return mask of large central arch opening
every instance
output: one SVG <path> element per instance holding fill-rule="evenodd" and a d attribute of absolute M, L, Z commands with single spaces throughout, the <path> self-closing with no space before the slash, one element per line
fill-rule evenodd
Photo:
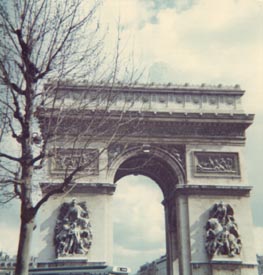
<path fill-rule="evenodd" d="M 120 266 L 121 265 L 129 266 L 132 270 L 132 274 L 135 274 L 143 264 L 152 262 L 154 260 L 166 254 L 165 231 L 165 226 L 164 209 L 161 203 L 163 200 L 163 195 L 158 185 L 148 177 L 139 175 L 137 176 L 130 175 L 122 178 L 117 182 L 117 187 L 113 201 L 113 210 L 114 242 L 113 257 L 114 265 Z"/>
<path fill-rule="evenodd" d="M 160 218 L 161 222 L 162 234 L 156 232 L 156 239 L 162 238 L 163 245 L 159 247 L 159 253 L 155 253 L 151 258 L 147 258 L 150 254 L 146 257 L 148 262 L 155 260 L 165 254 L 167 255 L 167 271 L 172 269 L 171 265 L 173 265 L 178 257 L 177 248 L 177 227 L 175 203 L 173 195 L 177 185 L 184 183 L 185 174 L 183 174 L 182 163 L 178 155 L 154 147 L 146 148 L 141 147 L 126 152 L 119 157 L 113 166 L 114 168 L 114 183 L 117 183 L 117 197 L 118 195 L 118 188 L 122 182 L 127 180 L 131 181 L 125 192 L 121 195 L 123 202 L 132 198 L 137 196 L 146 202 L 144 206 L 138 208 L 138 205 L 144 204 L 140 201 L 135 203 L 136 206 L 128 206 L 131 208 L 136 207 L 138 213 L 143 213 L 142 216 L 137 214 L 136 219 L 141 219 L 140 224 L 147 223 L 143 226 L 147 233 L 147 229 L 150 236 L 154 220 L 147 221 L 146 217 L 154 216 L 150 210 L 159 207 L 158 213 L 162 213 Z M 128 238 L 132 240 L 131 235 L 137 234 L 136 229 L 129 228 L 128 222 L 122 227 L 127 229 Z M 156 195 L 150 195 L 154 187 L 159 189 L 159 202 L 151 199 Z M 144 182 L 148 185 L 151 181 L 151 191 L 145 191 L 146 194 L 139 194 L 141 189 L 145 187 Z M 115 240 L 124 234 L 120 232 L 120 228 L 115 229 Z M 136 263 L 137 265 L 134 271 L 134 264 L 130 261 L 134 274 L 138 269 L 138 264 L 142 265 L 144 260 Z M 138 256 L 123 250 L 123 254 L 127 254 L 128 257 L 132 258 Z M 137 189 L 140 191 L 132 190 L 132 187 L 139 185 L 144 186 Z M 130 218 L 129 209 L 123 220 Z M 114 217 L 115 225 L 118 221 L 118 217 Z M 119 211 L 114 209 L 113 218 L 116 213 Z M 141 247 L 149 245 L 145 243 Z"/>

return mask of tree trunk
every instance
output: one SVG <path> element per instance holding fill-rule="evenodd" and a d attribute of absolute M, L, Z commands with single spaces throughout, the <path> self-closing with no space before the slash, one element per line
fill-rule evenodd
<path fill-rule="evenodd" d="M 30 258 L 30 249 L 32 238 L 34 226 L 34 217 L 30 218 L 32 219 L 27 219 L 25 213 L 22 213 L 21 217 L 20 234 L 19 244 L 17 256 L 17 260 L 15 272 L 15 275 L 28 275 L 29 264 Z M 24 211 L 26 210 L 21 210 Z"/>

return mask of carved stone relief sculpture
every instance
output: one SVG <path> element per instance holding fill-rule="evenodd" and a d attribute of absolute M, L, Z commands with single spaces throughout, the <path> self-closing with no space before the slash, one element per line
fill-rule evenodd
<path fill-rule="evenodd" d="M 92 241 L 92 237 L 91 226 L 89 218 L 89 214 L 85 202 L 77 203 L 76 199 L 72 199 L 71 203 L 63 203 L 60 209 L 59 215 L 56 223 L 54 235 L 54 241 L 56 252 L 57 257 L 70 256 L 82 255 L 86 255 L 91 247 Z"/>
<path fill-rule="evenodd" d="M 99 160 L 99 153 L 97 149 L 74 149 L 56 148 L 53 153 L 54 154 L 54 158 L 52 160 L 50 169 L 52 174 L 56 174 L 65 173 L 65 171 L 71 171 L 82 165 L 86 166 L 88 167 L 85 167 L 84 171 L 86 175 L 94 175 L 98 174 Z"/>
<path fill-rule="evenodd" d="M 198 175 L 207 175 L 212 174 L 220 176 L 240 176 L 239 162 L 237 153 L 232 153 L 210 152 L 194 152 L 195 168 L 195 174 Z"/>
<path fill-rule="evenodd" d="M 221 201 L 221 202 L 215 204 L 210 214 L 210 217 L 206 225 L 206 243 L 205 245 L 207 253 L 210 258 L 217 256 L 224 255 L 229 257 L 233 257 L 240 254 L 242 245 L 240 237 L 238 232 L 238 228 L 234 218 L 234 210 L 230 205 L 225 203 Z"/>

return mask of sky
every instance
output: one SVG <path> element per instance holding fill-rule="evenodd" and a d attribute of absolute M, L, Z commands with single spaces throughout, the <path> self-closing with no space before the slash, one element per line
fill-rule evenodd
<path fill-rule="evenodd" d="M 161 204 L 163 197 L 161 190 L 156 183 L 147 177 L 138 175 L 140 176 L 126 176 L 117 182 L 117 189 L 114 195 L 113 205 L 114 233 L 114 264 L 120 266 L 124 265 L 131 267 L 133 272 L 137 270 L 140 265 L 158 258 L 165 253 L 165 235 L 164 212 L 163 206 Z"/>
<path fill-rule="evenodd" d="M 109 27 L 108 43 L 113 44 L 116 40 L 116 25 L 120 28 L 120 44 L 122 48 L 124 58 L 131 58 L 135 68 L 144 72 L 140 82 L 172 83 L 181 84 L 215 84 L 232 85 L 239 84 L 246 92 L 243 98 L 243 104 L 247 113 L 252 113 L 256 114 L 254 123 L 247 131 L 247 142 L 245 150 L 246 166 L 249 184 L 254 186 L 251 198 L 251 202 L 255 227 L 257 253 L 263 254 L 263 186 L 262 182 L 263 144 L 263 28 L 263 0 L 115 0 L 105 0 L 100 12 L 101 24 Z M 141 264 L 154 259 L 164 254 L 164 232 L 163 211 L 161 203 L 162 195 L 157 185 L 147 178 L 130 176 L 123 179 L 119 182 L 115 196 L 114 205 L 115 212 L 114 219 L 115 228 L 114 233 L 115 244 L 114 257 L 115 264 L 128 265 L 135 271 Z M 0 211 L 0 247 L 11 253 L 15 253 L 16 247 L 10 247 L 10 238 L 15 239 L 17 235 L 17 227 L 16 218 L 19 211 L 14 207 L 8 205 L 9 209 Z M 7 210 L 13 214 L 4 219 L 3 215 Z M 122 205 L 121 211 L 117 211 L 120 204 Z M 129 191 L 129 197 L 125 196 Z"/>

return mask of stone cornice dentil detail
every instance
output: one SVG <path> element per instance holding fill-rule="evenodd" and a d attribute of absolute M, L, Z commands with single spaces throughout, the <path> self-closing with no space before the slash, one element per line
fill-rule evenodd
<path fill-rule="evenodd" d="M 78 106 L 77 102 L 81 102 L 86 105 L 90 109 L 103 109 L 106 105 L 109 110 L 149 111 L 160 112 L 164 111 L 175 112 L 205 112 L 228 113 L 243 113 L 243 109 L 241 103 L 241 98 L 245 92 L 238 85 L 229 87 L 220 85 L 214 86 L 208 86 L 203 84 L 199 86 L 180 85 L 166 84 L 168 85 L 145 84 L 146 85 L 136 84 L 132 85 L 118 84 L 114 86 L 98 84 L 87 84 L 83 83 L 75 84 L 64 82 L 54 88 L 52 83 L 46 84 L 45 88 L 47 92 L 55 90 L 59 99 L 58 104 L 60 107 L 62 99 L 64 105 L 68 107 L 73 106 Z"/>

